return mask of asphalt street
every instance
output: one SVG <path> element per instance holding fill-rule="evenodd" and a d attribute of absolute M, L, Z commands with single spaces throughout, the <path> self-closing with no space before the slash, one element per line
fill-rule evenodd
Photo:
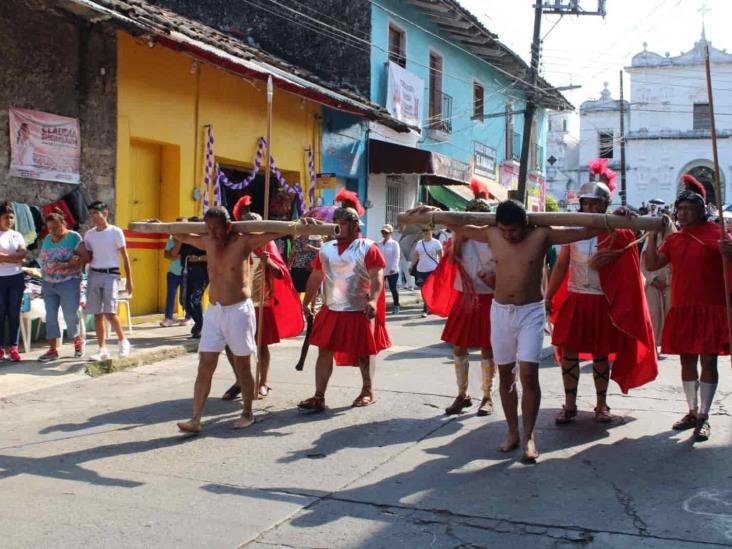
<path fill-rule="evenodd" d="M 360 410 L 349 407 L 359 390 L 360 377 L 354 368 L 337 368 L 327 395 L 329 411 L 315 416 L 298 413 L 295 403 L 313 393 L 314 348 L 303 373 L 293 370 L 301 340 L 290 340 L 273 349 L 272 394 L 255 404 L 257 424 L 243 432 L 230 429 L 241 404 L 219 400 L 234 376 L 224 361 L 219 366 L 205 416 L 204 433 L 198 437 L 182 436 L 174 423 L 189 416 L 197 356 L 190 355 L 93 379 L 73 374 L 67 381 L 0 400 L 0 545 L 5 548 L 204 547 L 384 548 L 553 547 L 708 547 L 732 545 L 732 504 L 730 360 L 720 360 L 720 386 L 711 416 L 712 439 L 705 443 L 691 443 L 691 432 L 676 433 L 669 426 L 686 411 L 676 358 L 661 360 L 659 379 L 624 397 L 613 383 L 608 401 L 619 421 L 606 426 L 593 422 L 594 391 L 590 365 L 584 365 L 580 385 L 580 414 L 574 424 L 558 427 L 552 420 L 562 402 L 561 376 L 547 346 L 541 370 L 543 397 L 536 438 L 541 455 L 537 465 L 522 464 L 519 451 L 506 456 L 495 451 L 506 432 L 497 394 L 495 415 L 477 418 L 473 407 L 457 418 L 443 416 L 456 391 L 450 349 L 438 340 L 443 322 L 437 318 L 420 319 L 414 309 L 389 319 L 394 347 L 379 357 L 376 378 L 378 403 Z M 471 364 L 472 393 L 479 395 L 478 360 Z"/>

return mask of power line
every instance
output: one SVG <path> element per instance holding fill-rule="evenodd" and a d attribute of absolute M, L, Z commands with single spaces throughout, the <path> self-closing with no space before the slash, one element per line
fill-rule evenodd
<path fill-rule="evenodd" d="M 276 16 L 294 24 L 330 38 L 334 38 L 345 42 L 350 46 L 356 49 L 370 52 L 370 48 L 374 48 L 380 50 L 388 55 L 388 50 L 369 41 L 355 36 L 317 20 L 314 20 L 320 27 L 327 27 L 324 29 L 316 26 L 310 23 L 289 17 L 286 15 L 270 9 L 251 0 L 241 0 L 242 2 Z M 469 80 L 442 70 L 435 72 L 472 86 L 474 80 Z M 432 68 L 428 65 L 409 59 L 409 63 L 425 68 L 430 69 Z M 309 20 L 314 19 L 287 6 L 283 7 L 304 17 Z M 519 101 L 525 101 L 525 97 L 521 97 L 513 95 L 508 96 Z M 513 82 L 502 89 L 507 90 L 515 86 L 517 82 Z M 278 5 L 283 5 L 275 0 L 268 0 Z M 497 67 L 489 64 L 490 67 L 500 71 Z M 514 81 L 519 80 L 512 76 Z M 363 44 L 361 47 L 357 44 Z"/>

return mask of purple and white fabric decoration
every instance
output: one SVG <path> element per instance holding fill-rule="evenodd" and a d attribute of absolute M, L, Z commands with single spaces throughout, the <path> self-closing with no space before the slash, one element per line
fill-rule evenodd
<path fill-rule="evenodd" d="M 260 137 L 258 141 L 258 145 L 254 161 L 254 167 L 251 173 L 238 183 L 230 180 L 222 170 L 217 167 L 216 174 L 216 190 L 220 193 L 220 185 L 223 185 L 233 190 L 243 190 L 247 188 L 256 177 L 261 168 L 263 163 L 264 151 L 267 144 L 264 138 Z M 296 209 L 299 217 L 304 210 L 304 194 L 301 185 L 297 183 L 290 185 L 277 167 L 273 156 L 270 153 L 270 167 L 271 173 L 275 178 L 279 185 L 287 192 L 296 195 Z"/>
<path fill-rule="evenodd" d="M 309 203 L 309 207 L 313 207 L 315 203 L 315 196 L 316 176 L 315 169 L 313 147 L 308 147 L 306 151 L 307 153 L 308 163 L 309 187 L 308 193 Z"/>
<path fill-rule="evenodd" d="M 214 156 L 213 151 L 214 139 L 213 130 L 211 125 L 206 126 L 205 158 L 203 178 L 203 192 L 202 213 L 204 216 L 209 207 L 209 193 L 214 173 Z"/>

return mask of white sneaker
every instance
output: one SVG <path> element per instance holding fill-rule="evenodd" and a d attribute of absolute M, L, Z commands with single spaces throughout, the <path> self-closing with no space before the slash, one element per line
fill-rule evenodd
<path fill-rule="evenodd" d="M 118 357 L 123 358 L 129 356 L 130 352 L 131 346 L 128 340 L 124 339 L 124 340 L 120 341 L 118 345 Z"/>
<path fill-rule="evenodd" d="M 171 327 L 176 325 L 176 321 L 174 319 L 170 318 L 165 318 L 164 320 L 160 322 L 160 326 L 163 327 Z"/>
<path fill-rule="evenodd" d="M 108 360 L 111 356 L 107 348 L 105 347 L 101 347 L 98 352 L 90 356 L 89 359 L 92 361 L 103 361 Z"/>

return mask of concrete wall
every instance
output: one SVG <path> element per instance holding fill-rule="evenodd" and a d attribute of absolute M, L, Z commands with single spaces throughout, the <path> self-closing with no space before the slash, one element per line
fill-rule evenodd
<path fill-rule="evenodd" d="M 695 166 L 703 166 L 713 169 L 711 139 L 670 139 L 668 140 L 633 140 L 628 142 L 627 151 L 627 161 L 628 203 L 634 205 L 653 198 L 659 198 L 668 203 L 672 203 L 680 190 L 679 186 L 682 176 Z M 721 181 L 723 200 L 730 203 L 732 195 L 732 138 L 718 140 L 718 152 L 721 168 Z"/>
<path fill-rule="evenodd" d="M 88 201 L 102 199 L 113 207 L 116 133 L 116 36 L 54 7 L 58 3 L 51 0 L 3 0 L 0 4 L 0 50 L 3 58 L 0 67 L 0 198 L 40 205 L 54 201 L 77 187 L 71 184 L 48 182 L 8 176 L 10 152 L 8 126 L 8 107 L 26 108 L 79 119 L 81 134 L 81 186 Z"/>
<path fill-rule="evenodd" d="M 369 54 L 368 47 L 356 38 L 337 37 L 307 19 L 307 16 L 344 30 L 350 35 L 367 40 L 370 34 L 370 3 L 366 0 L 307 0 L 307 2 L 291 0 L 278 0 L 279 5 L 269 2 L 262 2 L 266 9 L 258 8 L 245 2 L 226 0 L 149 0 L 154 3 L 195 19 L 229 34 L 308 70 L 330 82 L 359 93 L 368 98 L 370 82 Z"/>
<path fill-rule="evenodd" d="M 632 103 L 632 132 L 645 130 L 649 132 L 672 131 L 687 131 L 693 129 L 693 103 L 708 103 L 705 69 L 703 63 L 698 65 L 636 68 L 629 68 Z M 732 130 L 732 92 L 730 84 L 732 80 L 732 64 L 713 64 L 712 69 L 714 97 L 715 119 L 717 131 Z"/>
<path fill-rule="evenodd" d="M 371 239 L 377 241 L 381 240 L 380 229 L 387 222 L 386 217 L 386 182 L 387 176 L 382 174 L 370 174 L 368 182 L 369 200 L 373 203 L 373 207 L 368 210 L 368 217 L 369 221 L 365 233 Z M 417 204 L 418 175 L 405 175 L 401 177 L 402 183 L 402 196 L 404 209 L 414 208 Z"/>

